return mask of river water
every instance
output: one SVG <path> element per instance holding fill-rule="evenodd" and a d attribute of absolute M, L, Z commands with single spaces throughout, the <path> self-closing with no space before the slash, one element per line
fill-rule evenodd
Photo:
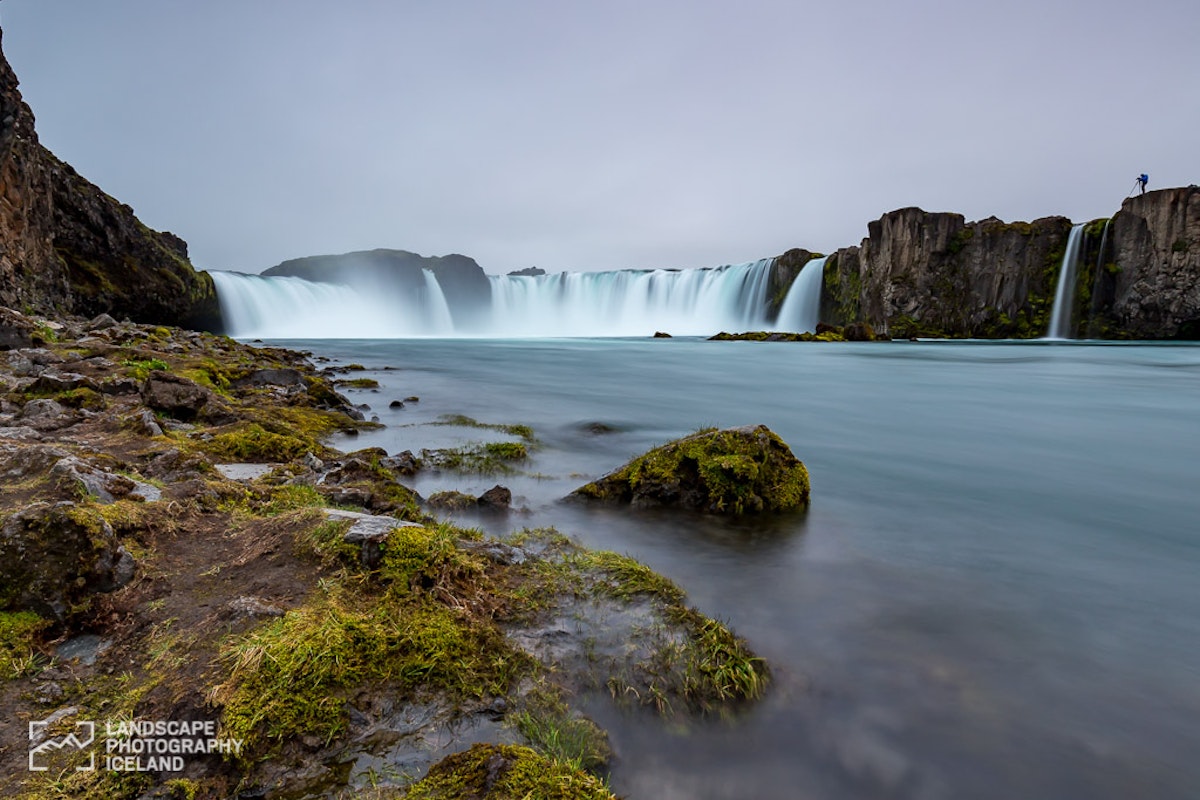
<path fill-rule="evenodd" d="M 596 700 L 588 709 L 609 731 L 617 755 L 610 781 L 615 792 L 637 798 L 979 798 L 1194 798 L 1200 796 L 1200 408 L 1200 347 L 1180 345 L 946 342 L 838 344 L 718 342 L 678 338 L 655 340 L 341 340 L 279 342 L 339 361 L 365 363 L 382 389 L 346 391 L 354 402 L 369 404 L 387 428 L 334 443 L 345 450 L 376 444 L 391 452 L 490 437 L 490 432 L 429 425 L 445 414 L 465 414 L 487 423 L 529 423 L 541 443 L 522 474 L 500 477 L 527 511 L 496 520 L 462 518 L 495 532 L 551 524 L 588 545 L 632 554 L 678 582 L 700 610 L 726 621 L 772 664 L 774 681 L 767 698 L 735 719 L 677 728 Z M 685 514 L 585 508 L 558 502 L 570 490 L 648 448 L 701 427 L 764 423 L 780 434 L 811 471 L 812 506 L 805 514 L 733 522 Z M 441 474 L 420 477 L 414 486 L 424 494 L 450 487 L 478 494 L 498 478 Z M 388 401 L 410 395 L 421 401 L 389 410 Z"/>

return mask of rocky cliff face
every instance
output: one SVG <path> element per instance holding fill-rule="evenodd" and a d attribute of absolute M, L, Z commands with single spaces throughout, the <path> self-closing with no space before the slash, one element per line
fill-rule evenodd
<path fill-rule="evenodd" d="M 908 208 L 890 212 L 868 226 L 868 236 L 859 246 L 840 249 L 827 261 L 821 320 L 840 326 L 863 321 L 892 335 L 1000 338 L 1034 338 L 1046 333 L 1071 222 L 1062 216 L 1009 224 L 995 218 L 967 223 L 961 215 Z M 1127 201 L 1105 230 L 1107 220 L 1095 220 L 1086 227 L 1075 295 L 1074 334 L 1104 338 L 1195 338 L 1200 336 L 1200 187 L 1156 191 Z M 794 250 L 776 260 L 774 281 L 786 285 L 794 275 Z"/>
<path fill-rule="evenodd" d="M 185 242 L 171 234 L 152 231 L 138 220 L 129 206 L 118 203 L 53 155 L 37 141 L 32 113 L 20 96 L 16 75 L 0 52 L 0 305 L 49 313 L 66 313 L 92 316 L 103 312 L 148 323 L 204 327 L 218 326 L 219 316 L 214 286 L 207 274 L 195 272 L 188 260 Z"/>
<path fill-rule="evenodd" d="M 1172 337 L 1200 339 L 1200 187 L 1194 186 L 1161 190 L 1126 200 L 1111 223 L 1111 252 L 1106 248 L 1101 257 L 1111 266 L 1100 273 L 1111 283 L 1111 305 L 1104 303 L 1100 308 L 1115 329 L 1136 338 Z"/>

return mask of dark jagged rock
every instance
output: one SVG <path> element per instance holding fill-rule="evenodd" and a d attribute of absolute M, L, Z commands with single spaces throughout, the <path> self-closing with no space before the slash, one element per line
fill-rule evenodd
<path fill-rule="evenodd" d="M 292 276 L 312 281 L 345 284 L 366 292 L 408 294 L 423 290 L 425 278 L 422 271 L 427 269 L 433 272 L 445 296 L 456 325 L 467 325 L 491 303 L 491 284 L 483 270 L 474 260 L 464 255 L 454 254 L 438 257 L 425 257 L 405 250 L 376 249 L 336 255 L 322 255 L 290 260 L 263 271 L 263 276 Z"/>
<path fill-rule="evenodd" d="M 511 492 L 507 487 L 496 485 L 479 496 L 476 500 L 479 506 L 499 510 L 507 510 L 511 506 L 512 496 Z"/>
<path fill-rule="evenodd" d="M 118 203 L 38 143 L 32 113 L 21 97 L 16 76 L 0 52 L 0 305 L 51 313 L 73 313 L 91 317 L 104 312 L 150 323 L 214 328 L 220 324 L 215 289 L 207 273 L 197 273 L 188 261 L 186 244 L 173 234 L 154 232 L 139 221 L 129 206 Z"/>
<path fill-rule="evenodd" d="M 780 438 L 763 425 L 725 429 L 707 429 L 656 448 L 603 477 L 576 490 L 572 496 L 586 499 L 630 504 L 636 507 L 675 506 L 709 513 L 736 514 L 788 510 L 808 506 L 809 484 L 807 470 Z"/>
<path fill-rule="evenodd" d="M 185 377 L 161 371 L 155 371 L 150 374 L 143 385 L 141 393 L 143 402 L 150 408 L 161 411 L 180 419 L 189 420 L 195 418 L 213 397 L 212 392 L 206 388 Z"/>
<path fill-rule="evenodd" d="M 539 267 L 534 266 L 512 271 L 506 274 L 512 276 L 526 276 L 535 277 L 545 275 L 547 274 L 546 270 Z"/>

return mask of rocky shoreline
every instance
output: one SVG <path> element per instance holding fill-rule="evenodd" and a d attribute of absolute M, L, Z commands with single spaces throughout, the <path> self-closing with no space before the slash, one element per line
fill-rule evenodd
<path fill-rule="evenodd" d="M 470 785 L 478 796 L 609 797 L 601 777 L 612 757 L 604 733 L 576 709 L 580 697 L 605 693 L 632 713 L 667 715 L 679 721 L 731 714 L 766 691 L 767 667 L 726 627 L 689 607 L 681 589 L 627 556 L 584 549 L 554 530 L 526 530 L 500 540 L 449 524 L 399 479 L 422 468 L 469 469 L 473 466 L 370 449 L 344 454 L 322 443 L 330 433 L 372 426 L 335 388 L 341 371 L 318 370 L 302 352 L 250 346 L 213 334 L 115 321 L 111 317 L 48 319 L 4 309 L 0 319 L 0 514 L 0 705 L 13 724 L 3 728 L 1 794 L 18 797 L 347 797 L 370 788 L 372 797 L 457 797 Z M 200 751 L 198 739 L 176 740 L 176 761 L 117 760 L 93 771 L 75 771 L 89 751 L 70 748 L 36 753 L 53 768 L 31 772 L 27 723 L 46 721 L 44 741 L 63 741 L 82 721 L 179 721 L 215 725 L 226 751 Z M 748 455 L 726 464 L 735 476 L 753 466 Z M 498 426 L 521 438 L 537 433 L 525 426 Z M 504 508 L 503 492 L 489 492 L 489 503 Z"/>

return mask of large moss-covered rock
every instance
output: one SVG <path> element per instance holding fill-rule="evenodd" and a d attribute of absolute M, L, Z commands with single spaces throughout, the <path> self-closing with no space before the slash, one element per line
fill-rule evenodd
<path fill-rule="evenodd" d="M 134 562 L 104 518 L 94 511 L 70 502 L 35 504 L 10 516 L 0 527 L 0 610 L 32 610 L 49 618 L 65 621 L 84 608 L 93 593 L 111 591 L 127 583 L 133 576 Z"/>
<path fill-rule="evenodd" d="M 809 480 L 806 468 L 779 437 L 762 424 L 721 430 L 707 429 L 651 450 L 615 471 L 576 490 L 573 496 L 587 499 L 630 504 L 638 507 L 677 506 L 709 513 L 736 514 L 789 510 L 807 506 L 809 498 Z"/>
<path fill-rule="evenodd" d="M 608 800 L 613 797 L 601 780 L 569 765 L 549 759 L 526 747 L 514 745 L 475 744 L 470 749 L 447 757 L 432 767 L 425 778 L 411 787 L 403 797 L 407 800 L 460 800 L 465 797 L 480 800 L 518 800 L 522 798 L 538 798 L 542 800 Z"/>

